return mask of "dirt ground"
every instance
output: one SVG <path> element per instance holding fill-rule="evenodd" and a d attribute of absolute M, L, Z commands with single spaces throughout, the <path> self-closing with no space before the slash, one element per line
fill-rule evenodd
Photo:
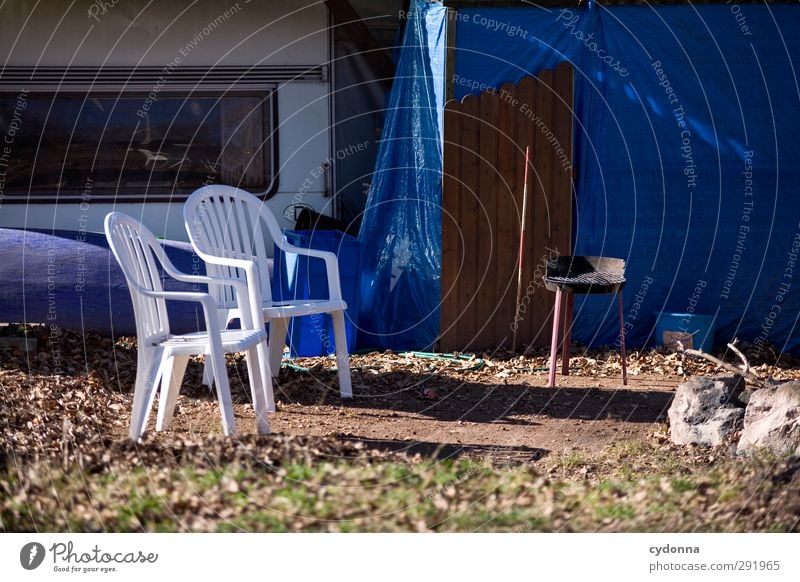
<path fill-rule="evenodd" d="M 664 419 L 680 377 L 651 374 L 630 375 L 628 387 L 623 385 L 621 376 L 595 378 L 582 375 L 558 376 L 556 389 L 547 388 L 547 371 L 537 370 L 541 358 L 521 360 L 518 371 L 509 363 L 485 365 L 481 370 L 461 371 L 459 362 L 443 366 L 441 362 L 408 356 L 376 354 L 353 357 L 353 400 L 340 399 L 335 373 L 326 370 L 335 363 L 309 359 L 295 362 L 311 368 L 309 372 L 282 369 L 276 388 L 277 412 L 271 416 L 272 431 L 292 435 L 332 436 L 364 442 L 374 448 L 443 457 L 456 456 L 491 457 L 493 461 L 532 462 L 552 452 L 597 452 L 618 441 L 650 436 Z M 177 435 L 201 435 L 219 431 L 220 419 L 216 404 L 198 393 L 182 397 L 171 429 Z M 239 431 L 253 431 L 254 415 L 251 405 L 241 402 L 235 406 Z"/>
<path fill-rule="evenodd" d="M 713 373 L 710 363 L 683 361 L 679 355 L 653 350 L 628 354 L 629 384 L 623 387 L 619 355 L 613 351 L 586 351 L 576 347 L 569 376 L 557 375 L 557 389 L 547 388 L 547 357 L 543 349 L 526 356 L 506 354 L 448 355 L 378 352 L 351 356 L 354 399 L 345 401 L 339 397 L 334 358 L 297 359 L 285 362 L 276 383 L 277 412 L 270 416 L 272 432 L 291 436 L 332 437 L 339 441 L 354 441 L 376 450 L 448 457 L 468 456 L 500 462 L 531 463 L 553 454 L 576 452 L 594 454 L 617 442 L 643 440 L 664 433 L 666 414 L 677 386 L 688 375 Z M 37 339 L 37 351 L 27 352 L 11 347 L 0 347 L 0 387 L 4 401 L 0 409 L 0 436 L 5 445 L 20 454 L 62 454 L 61 449 L 101 439 L 125 440 L 127 433 L 136 367 L 135 339 L 112 340 L 68 332 L 55 337 L 43 328 L 27 329 L 28 336 Z M 201 384 L 202 362 L 198 358 L 189 363 L 171 428 L 158 439 L 186 439 L 221 433 L 221 423 L 216 398 Z M 228 360 L 238 433 L 251 434 L 256 430 L 244 363 L 239 355 Z M 782 362 L 782 369 L 760 363 L 763 372 L 780 377 L 797 373 L 792 362 Z M 2 335 L 12 335 L 15 331 L 6 329 Z"/>

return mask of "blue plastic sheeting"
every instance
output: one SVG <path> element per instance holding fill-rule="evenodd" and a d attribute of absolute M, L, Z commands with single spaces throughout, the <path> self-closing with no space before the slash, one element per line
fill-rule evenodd
<path fill-rule="evenodd" d="M 439 306 L 441 295 L 441 198 L 446 9 L 440 4 L 432 4 L 424 0 L 412 0 L 407 18 L 393 86 L 389 98 L 383 134 L 360 234 L 362 245 L 362 277 L 358 345 L 362 348 L 422 349 L 432 346 L 439 333 Z"/>
<path fill-rule="evenodd" d="M 628 260 L 625 321 L 629 344 L 641 345 L 653 340 L 657 312 L 670 312 L 716 315 L 717 344 L 737 337 L 760 345 L 770 342 L 780 350 L 796 351 L 800 345 L 795 331 L 800 315 L 800 141 L 800 91 L 795 63 L 800 55 L 800 10 L 790 5 L 730 5 L 600 7 L 565 9 L 466 9 L 458 12 L 455 86 L 458 97 L 510 82 L 565 60 L 575 64 L 575 153 L 576 183 L 575 254 L 617 256 Z M 617 315 L 612 296 L 577 298 L 573 338 L 589 344 L 611 344 L 616 341 Z"/>
<path fill-rule="evenodd" d="M 107 337 L 136 335 L 134 312 L 129 290 L 123 274 L 110 250 L 105 236 L 101 234 L 70 231 L 52 231 L 42 232 L 0 228 L 0 321 L 13 323 L 44 324 L 55 328 L 94 333 Z M 183 333 L 204 329 L 202 308 L 187 302 L 167 302 L 172 332 Z M 204 266 L 187 243 L 164 241 L 166 253 L 178 269 L 188 274 L 205 274 Z M 206 290 L 201 286 L 199 290 L 191 284 L 178 282 L 165 276 L 165 290 L 184 291 Z"/>

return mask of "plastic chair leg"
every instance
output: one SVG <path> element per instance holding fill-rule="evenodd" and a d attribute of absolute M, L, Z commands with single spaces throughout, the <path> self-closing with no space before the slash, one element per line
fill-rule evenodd
<path fill-rule="evenodd" d="M 265 342 L 260 342 L 256 348 L 259 360 L 260 373 L 262 378 L 262 385 L 260 389 L 263 390 L 267 412 L 275 412 L 276 410 L 273 387 L 273 376 L 269 359 L 268 344 Z"/>
<path fill-rule="evenodd" d="M 161 374 L 163 363 L 163 348 L 140 348 L 140 352 L 137 364 L 137 371 L 132 408 L 131 424 L 129 430 L 129 435 L 132 440 L 138 441 L 144 433 L 155 396 L 155 389 Z"/>
<path fill-rule="evenodd" d="M 206 386 L 210 389 L 213 387 L 213 370 L 207 353 L 204 362 L 202 384 Z M 231 322 L 239 317 L 235 310 L 222 310 L 220 313 L 220 329 L 225 330 Z"/>
<path fill-rule="evenodd" d="M 212 347 L 210 356 L 220 409 L 222 421 L 223 434 L 227 436 L 235 434 L 235 424 L 226 365 L 223 353 L 222 354 L 221 345 L 219 349 Z"/>
<path fill-rule="evenodd" d="M 256 345 L 246 350 L 246 361 L 251 392 L 251 396 L 256 416 L 257 430 L 259 434 L 268 434 L 270 430 L 267 412 L 266 395 L 264 389 L 264 382 L 267 377 L 271 383 L 271 376 L 264 376 L 262 368 L 262 360 L 259 356 Z"/>
<path fill-rule="evenodd" d="M 279 318 L 281 319 L 271 319 L 269 322 L 269 366 L 271 371 L 272 377 L 277 377 L 279 373 L 281 361 L 285 344 L 285 340 L 288 327 L 288 319 Z"/>
<path fill-rule="evenodd" d="M 556 293 L 552 328 L 551 349 L 548 386 L 551 388 L 555 387 L 556 363 L 558 345 L 561 305 L 562 293 L 560 288 L 556 288 Z"/>
<path fill-rule="evenodd" d="M 156 430 L 161 431 L 169 428 L 172 419 L 177 398 L 184 374 L 189 360 L 189 356 L 174 356 L 167 359 L 163 367 L 161 382 L 161 387 L 157 417 Z"/>
<path fill-rule="evenodd" d="M 213 383 L 213 371 L 208 356 L 204 360 L 204 366 L 203 373 L 202 384 L 210 388 L 212 387 Z"/>
<path fill-rule="evenodd" d="M 349 357 L 346 337 L 344 311 L 336 311 L 331 314 L 333 322 L 335 343 L 337 359 L 337 363 L 340 394 L 342 398 L 352 398 L 351 374 L 349 364 Z"/>
<path fill-rule="evenodd" d="M 566 300 L 563 337 L 562 358 L 562 375 L 567 376 L 569 375 L 569 363 L 571 348 L 571 333 L 573 314 L 573 307 L 574 293 L 566 293 Z"/>
<path fill-rule="evenodd" d="M 625 340 L 624 321 L 624 316 L 623 299 L 622 294 L 618 292 L 617 294 L 619 307 L 620 327 L 620 332 L 619 336 L 620 342 L 620 352 L 622 364 L 623 380 L 623 385 L 627 385 L 627 377 L 626 354 Z"/>

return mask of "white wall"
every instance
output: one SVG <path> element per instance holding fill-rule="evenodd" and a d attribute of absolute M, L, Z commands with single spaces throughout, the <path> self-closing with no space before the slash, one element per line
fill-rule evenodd
<path fill-rule="evenodd" d="M 55 0 L 19 0 L 4 3 L 0 11 L 0 64 L 23 66 L 66 66 L 135 65 L 164 66 L 181 54 L 180 66 L 241 65 L 317 65 L 329 62 L 328 14 L 323 2 L 279 0 L 199 0 L 161 1 L 133 0 L 78 0 L 70 11 L 68 3 Z M 331 200 L 323 196 L 323 180 L 314 178 L 320 164 L 330 157 L 329 83 L 300 81 L 284 85 L 278 91 L 279 133 L 279 192 L 268 204 L 280 219 L 286 206 L 300 201 L 322 211 Z M 102 231 L 102 220 L 114 205 L 95 203 L 81 209 L 78 204 L 13 204 L 6 198 L 0 208 L 0 226 Z M 141 218 L 155 233 L 184 241 L 186 237 L 181 218 L 182 204 L 149 204 L 143 205 L 117 205 L 116 209 Z"/>
<path fill-rule="evenodd" d="M 322 2 L 279 0 L 197 0 L 77 0 L 74 4 L 58 0 L 15 0 L 3 3 L 0 12 L 0 56 L 10 64 L 39 65 L 164 65 L 209 24 L 222 17 L 215 30 L 203 38 L 184 61 L 185 65 L 234 64 L 252 64 L 264 59 L 264 64 L 304 64 L 325 61 L 328 50 L 326 9 Z"/>

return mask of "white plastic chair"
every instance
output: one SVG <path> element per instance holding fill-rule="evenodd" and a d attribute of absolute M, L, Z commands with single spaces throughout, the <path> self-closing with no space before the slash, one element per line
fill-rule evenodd
<path fill-rule="evenodd" d="M 292 246 L 282 234 L 277 221 L 267 206 L 254 196 L 238 188 L 222 185 L 208 185 L 191 194 L 184 207 L 184 219 L 190 240 L 198 255 L 205 261 L 208 273 L 228 279 L 235 278 L 246 282 L 249 288 L 257 288 L 262 300 L 263 319 L 269 324 L 269 348 L 270 368 L 274 377 L 278 374 L 290 317 L 328 313 L 332 315 L 340 392 L 341 398 L 352 398 L 352 390 L 345 330 L 344 312 L 348 306 L 342 298 L 337 257 L 334 253 Z M 329 299 L 298 300 L 275 302 L 272 297 L 267 249 L 272 249 L 272 242 L 282 251 L 325 260 Z M 209 287 L 221 308 L 219 320 L 222 329 L 239 316 L 239 307 L 228 286 Z M 274 402 L 271 394 L 267 410 L 275 411 Z"/>
<path fill-rule="evenodd" d="M 241 297 L 248 297 L 248 291 L 242 282 L 204 276 L 188 275 L 177 271 L 152 233 L 133 218 L 114 211 L 105 218 L 105 231 L 110 247 L 126 278 L 131 294 L 136 321 L 138 349 L 137 371 L 129 436 L 136 441 L 144 433 L 158 386 L 161 388 L 156 429 L 163 430 L 169 426 L 184 373 L 190 356 L 203 354 L 210 361 L 220 403 L 223 433 L 227 435 L 235 434 L 235 425 L 224 353 L 245 351 L 253 401 L 257 417 L 258 433 L 269 433 L 266 405 L 267 397 L 265 387 L 272 387 L 266 349 L 266 334 L 261 326 L 253 326 L 253 307 L 246 301 L 242 301 L 242 329 L 221 331 L 219 326 L 218 307 L 210 293 L 164 291 L 158 264 L 174 279 L 185 282 L 212 285 L 223 284 L 232 289 Z M 180 335 L 171 334 L 166 306 L 166 300 L 199 302 L 203 308 L 207 331 Z"/>

